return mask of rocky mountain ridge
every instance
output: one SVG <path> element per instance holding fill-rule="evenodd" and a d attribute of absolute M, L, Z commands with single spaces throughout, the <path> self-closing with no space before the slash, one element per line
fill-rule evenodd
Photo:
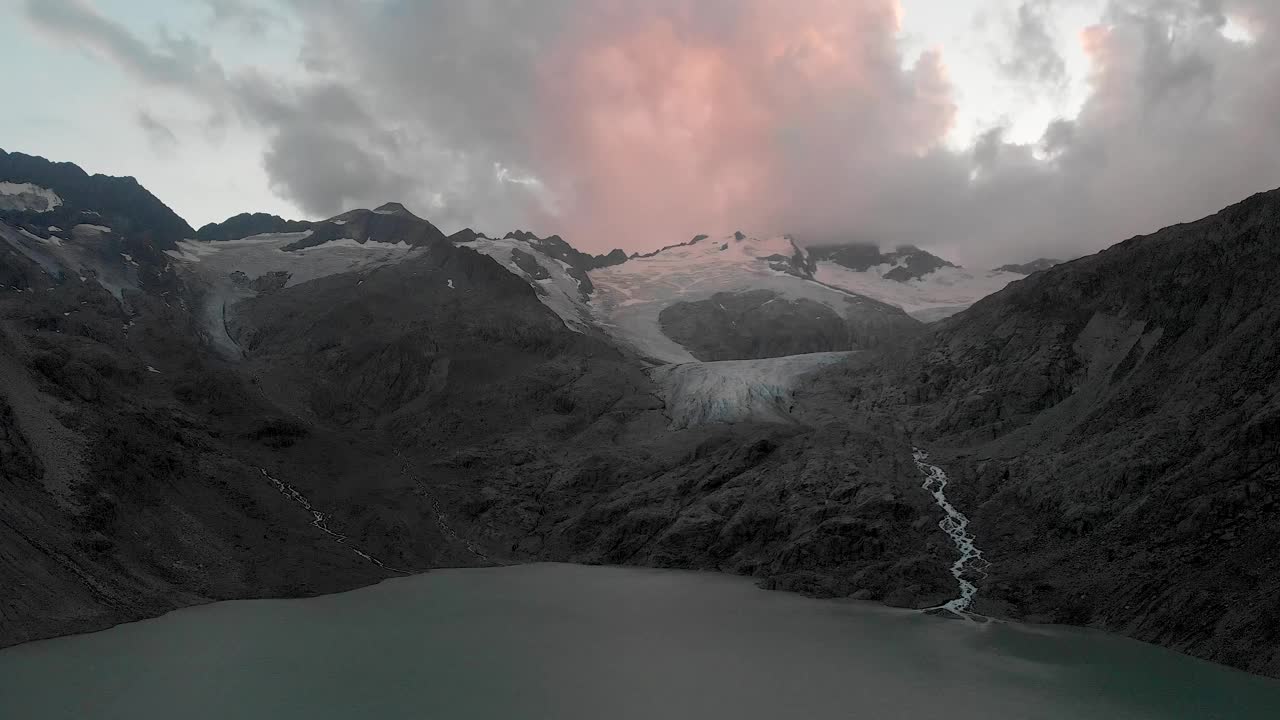
<path fill-rule="evenodd" d="M 0 178 L 7 182 L 28 184 L 55 193 L 60 202 L 51 208 L 34 210 L 0 207 L 0 221 L 44 237 L 48 236 L 48 227 L 69 228 L 77 224 L 90 223 L 110 227 L 122 235 L 136 239 L 160 250 L 171 249 L 178 240 L 193 236 L 194 232 L 186 222 L 131 177 L 91 176 L 72 163 L 54 163 L 43 158 L 0 149 Z"/>
<path fill-rule="evenodd" d="M 1064 261 L 1048 258 L 1039 258 L 1029 262 L 1023 263 L 1013 263 L 1000 266 L 995 268 L 995 272 L 1009 272 L 1026 275 L 1046 270 Z"/>
<path fill-rule="evenodd" d="M 262 234 L 305 232 L 318 223 L 310 221 L 287 220 L 275 215 L 264 213 L 242 213 L 231 217 L 220 223 L 208 223 L 195 232 L 194 239 L 205 241 L 224 241 L 235 240 Z"/>
<path fill-rule="evenodd" d="M 887 265 L 892 268 L 883 275 L 888 280 L 899 282 L 916 280 L 939 269 L 958 266 L 912 245 L 901 245 L 888 252 L 883 252 L 876 244 L 816 245 L 805 248 L 814 261 L 830 261 L 856 272 L 864 272 L 876 266 Z"/>
<path fill-rule="evenodd" d="M 1253 196 L 1208 218 L 1127 240 L 1102 252 L 1039 272 L 941 322 L 897 372 L 848 379 L 844 392 L 858 394 L 863 408 L 889 405 L 952 476 L 953 500 L 964 509 L 991 565 L 979 583 L 978 612 L 1105 628 L 1262 673 L 1280 672 L 1280 628 L 1274 623 L 1280 530 L 1280 421 L 1280 305 L 1270 276 L 1280 265 L 1280 190 Z"/>

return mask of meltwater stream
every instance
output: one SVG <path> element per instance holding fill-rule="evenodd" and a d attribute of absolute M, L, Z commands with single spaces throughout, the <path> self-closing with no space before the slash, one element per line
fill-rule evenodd
<path fill-rule="evenodd" d="M 983 576 L 990 564 L 983 558 L 981 550 L 976 547 L 974 536 L 967 532 L 968 519 L 947 500 L 945 494 L 948 478 L 944 470 L 938 466 L 929 463 L 929 455 L 923 450 L 913 447 L 913 455 L 916 466 L 925 476 L 923 488 L 930 492 L 945 515 L 939 526 L 953 541 L 959 553 L 959 558 L 951 565 L 951 573 L 958 582 L 960 593 L 958 597 L 934 609 L 944 609 L 965 617 L 977 590 L 976 584 L 966 575 Z"/>

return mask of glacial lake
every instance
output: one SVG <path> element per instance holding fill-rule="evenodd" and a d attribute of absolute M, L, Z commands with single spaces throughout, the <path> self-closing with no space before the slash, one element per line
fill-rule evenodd
<path fill-rule="evenodd" d="M 499 719 L 864 718 L 871 720 L 1225 719 L 1280 718 L 1280 684 L 1119 637 L 1072 629 L 950 621 L 866 603 L 825 601 L 758 589 L 747 579 L 714 574 L 536 563 L 508 568 L 437 571 L 337 595 L 309 599 L 236 601 L 198 607 L 96 633 L 25 644 L 0 651 L 0 719 L 115 718 L 132 720 L 254 718 L 323 720 L 329 718 Z"/>

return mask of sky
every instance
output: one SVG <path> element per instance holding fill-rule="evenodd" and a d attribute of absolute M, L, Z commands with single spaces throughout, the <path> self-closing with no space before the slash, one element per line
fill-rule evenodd
<path fill-rule="evenodd" d="M 707 232 L 791 233 L 803 242 L 913 243 L 971 267 L 1087 254 L 1139 233 L 1200 217 L 1280 183 L 1280 2 L 1250 0 L 0 0 L 0 45 L 5 51 L 7 108 L 0 116 L 0 148 L 75 162 L 90 172 L 133 176 L 195 226 L 251 210 L 309 219 L 397 200 L 448 232 L 466 226 L 493 234 L 519 227 L 561 235 L 581 249 L 647 251 Z"/>

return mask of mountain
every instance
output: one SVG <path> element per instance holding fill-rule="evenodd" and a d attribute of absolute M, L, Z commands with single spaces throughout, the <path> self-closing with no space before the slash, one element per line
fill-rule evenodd
<path fill-rule="evenodd" d="M 788 355 L 798 353 L 865 349 L 903 339 L 917 330 L 918 324 L 899 309 L 869 297 L 816 282 L 808 254 L 788 237 L 755 238 L 739 232 L 721 237 L 705 236 L 590 273 L 595 287 L 591 310 L 614 339 L 659 362 L 687 362 L 695 360 L 736 360 Z"/>
<path fill-rule="evenodd" d="M 957 597 L 957 544 L 938 525 L 948 514 L 924 488 L 918 449 L 950 477 L 946 497 L 991 566 L 962 573 L 976 588 L 971 610 L 1001 618 L 1090 625 L 1264 674 L 1280 675 L 1276 590 L 1280 459 L 1280 310 L 1272 280 L 1280 269 L 1280 191 L 1255 196 L 1208 219 L 1167 229 L 1019 279 L 957 314 L 926 327 L 895 307 L 824 284 L 820 271 L 833 260 L 818 260 L 786 237 L 708 236 L 623 261 L 567 251 L 562 240 L 515 233 L 496 239 L 468 231 L 445 236 L 397 204 L 349 212 L 300 231 L 151 247 L 147 262 L 165 282 L 112 286 L 105 271 L 139 261 L 99 255 L 103 273 L 80 275 L 71 253 L 144 237 L 85 229 L 42 237 L 0 218 L 0 587 L 0 645 L 98 628 L 212 600 L 328 593 L 432 568 L 546 560 L 714 570 L 752 576 L 764 587 L 931 609 Z M 52 197 L 12 178 L 23 217 L 49 207 Z M 894 285 L 907 287 L 962 269 L 944 266 Z"/>
<path fill-rule="evenodd" d="M 1259 194 L 1205 219 L 1127 240 L 1102 252 L 1036 273 L 943 322 L 902 374 L 885 381 L 904 402 L 919 439 L 952 475 L 957 505 L 963 508 L 991 566 L 980 585 L 978 609 L 995 614 L 1106 628 L 1258 672 L 1280 673 L 1280 627 L 1269 620 L 1278 614 L 1280 509 L 1280 301 L 1274 291 L 1274 275 L 1280 265 L 1280 191 Z"/>
<path fill-rule="evenodd" d="M 317 223 L 306 221 L 287 220 L 278 216 L 265 213 L 242 213 L 229 218 L 221 223 L 208 223 L 195 232 L 194 238 L 203 241 L 224 241 L 264 234 L 303 232 L 310 229 Z"/>
<path fill-rule="evenodd" d="M 187 223 L 131 177 L 114 177 L 97 174 L 90 176 L 74 164 L 50 162 L 44 158 L 0 150 L 0 198 L 7 197 L 9 201 L 0 201 L 0 221 L 44 237 L 50 235 L 49 227 L 71 228 L 82 223 L 108 227 L 120 236 L 136 238 L 162 250 L 172 248 L 177 241 L 194 236 L 194 232 Z M 33 203 L 29 199 L 40 198 Z"/>
<path fill-rule="evenodd" d="M 324 221 L 312 224 L 310 234 L 296 241 L 285 249 L 295 250 L 318 246 L 334 240 L 349 239 L 361 244 L 368 242 L 402 243 L 412 246 L 424 245 L 446 239 L 444 233 L 429 222 L 416 216 L 399 203 L 390 202 L 372 210 L 360 209 L 347 212 Z"/>
<path fill-rule="evenodd" d="M 171 253 L 180 295 L 113 295 L 94 282 L 50 276 L 19 253 L 0 254 L 0 268 L 29 277 L 32 291 L 0 290 L 0 463 L 0 583 L 19 590 L 6 598 L 0 644 L 96 628 L 218 598 L 306 595 L 339 590 L 426 568 L 546 559 L 727 569 L 759 576 L 775 586 L 846 594 L 870 583 L 906 603 L 946 597 L 946 565 L 923 554 L 931 531 L 914 520 L 932 504 L 909 483 L 896 490 L 879 472 L 892 466 L 861 444 L 832 446 L 822 462 L 872 480 L 858 485 L 796 484 L 797 473 L 814 471 L 805 451 L 816 436 L 794 418 L 786 394 L 799 378 L 761 375 L 744 386 L 735 422 L 692 412 L 675 424 L 664 408 L 722 407 L 724 384 L 654 380 L 637 360 L 600 334 L 574 331 L 541 302 L 533 285 L 483 254 L 444 239 L 420 245 L 354 240 L 285 251 L 299 233 L 210 243 L 185 242 Z M 249 267 L 266 255 L 283 257 L 315 278 L 241 285 L 239 300 L 223 299 L 209 323 L 210 284 Z M 328 272 L 321 266 L 329 253 L 379 250 L 404 253 L 396 261 Z M 839 585 L 812 575 L 815 563 L 838 568 Z M 844 422 L 820 437 L 852 437 Z M 769 393 L 767 402 L 755 404 L 753 387 Z M 852 435 L 876 443 L 869 430 Z M 859 539 L 870 528 L 881 540 Z"/>
<path fill-rule="evenodd" d="M 893 306 L 815 282 L 807 254 L 786 237 L 756 239 L 739 232 L 716 241 L 704 236 L 645 255 L 626 257 L 619 251 L 593 257 L 574 249 L 556 235 L 545 238 L 517 230 L 497 240 L 469 231 L 451 239 L 490 257 L 532 285 L 541 300 L 573 330 L 603 334 L 635 353 L 657 363 L 778 357 L 797 353 L 855 350 L 906 339 L 919 325 Z"/>

